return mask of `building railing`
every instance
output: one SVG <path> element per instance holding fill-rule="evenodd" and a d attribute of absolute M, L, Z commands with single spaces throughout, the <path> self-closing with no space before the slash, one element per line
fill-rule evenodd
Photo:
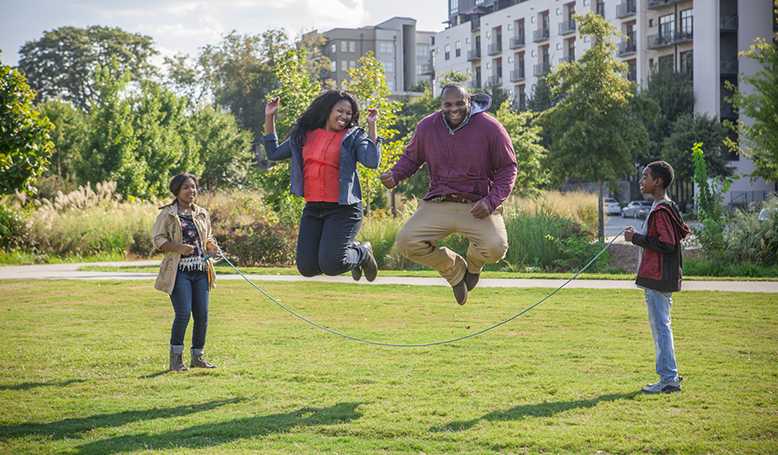
<path fill-rule="evenodd" d="M 731 15 L 729 16 L 722 16 L 720 19 L 720 30 L 726 32 L 736 32 L 738 29 L 738 15 Z"/>
<path fill-rule="evenodd" d="M 647 40 L 649 49 L 654 49 L 668 46 L 693 40 L 693 32 L 690 30 L 681 30 L 674 33 L 662 33 L 648 36 Z"/>
<path fill-rule="evenodd" d="M 470 61 L 479 60 L 481 57 L 481 51 L 480 47 L 479 47 L 468 50 L 467 55 L 467 60 Z"/>
<path fill-rule="evenodd" d="M 648 9 L 654 9 L 672 5 L 680 2 L 684 0 L 648 0 L 647 5 Z"/>
<path fill-rule="evenodd" d="M 636 43 L 634 39 L 627 38 L 621 41 L 618 46 L 618 53 L 619 57 L 624 57 L 636 53 Z"/>
<path fill-rule="evenodd" d="M 720 63 L 720 74 L 723 76 L 733 76 L 738 74 L 738 59 L 722 59 Z"/>
<path fill-rule="evenodd" d="M 419 64 L 419 74 L 424 75 L 426 75 L 433 74 L 433 65 L 432 65 L 428 63 L 421 63 L 423 64 Z"/>
<path fill-rule="evenodd" d="M 515 69 L 510 72 L 510 78 L 511 82 L 519 82 L 525 80 L 525 71 L 523 67 L 516 67 Z"/>
<path fill-rule="evenodd" d="M 576 29 L 576 24 L 574 20 L 568 20 L 559 24 L 559 33 L 560 35 L 564 35 L 572 33 L 575 33 Z"/>
<path fill-rule="evenodd" d="M 527 110 L 527 107 L 526 98 L 516 97 L 512 100 L 512 107 L 514 111 L 522 111 Z"/>
<path fill-rule="evenodd" d="M 502 45 L 501 41 L 495 41 L 497 42 L 490 43 L 488 47 L 488 55 L 492 56 L 495 55 L 500 54 L 502 51 Z"/>
<path fill-rule="evenodd" d="M 636 4 L 636 0 L 625 0 L 617 5 L 617 18 L 624 18 L 629 17 L 635 15 L 637 11 Z"/>
<path fill-rule="evenodd" d="M 570 63 L 575 61 L 575 56 L 572 54 L 568 54 L 561 57 L 560 58 L 560 63 L 563 62 L 565 62 Z"/>
<path fill-rule="evenodd" d="M 498 87 L 502 85 L 502 78 L 501 76 L 493 75 L 488 78 L 488 86 L 493 87 Z"/>
<path fill-rule="evenodd" d="M 549 39 L 550 33 L 548 28 L 543 28 L 545 29 L 539 29 L 534 31 L 533 34 L 533 41 L 536 42 L 544 41 Z"/>
<path fill-rule="evenodd" d="M 550 72 L 550 64 L 548 63 L 542 63 L 534 65 L 534 68 L 533 75 L 537 77 L 545 75 Z"/>
<path fill-rule="evenodd" d="M 523 48 L 525 45 L 525 38 L 523 34 L 521 35 L 517 35 L 511 38 L 510 41 L 510 48 L 512 49 Z"/>

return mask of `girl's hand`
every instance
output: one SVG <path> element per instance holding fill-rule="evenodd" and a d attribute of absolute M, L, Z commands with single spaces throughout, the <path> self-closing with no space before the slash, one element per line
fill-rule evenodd
<path fill-rule="evenodd" d="M 273 99 L 266 103 L 265 110 L 265 115 L 268 116 L 275 116 L 280 106 L 280 98 L 278 97 L 273 98 Z"/>
<path fill-rule="evenodd" d="M 377 120 L 379 115 L 378 110 L 377 108 L 369 108 L 368 111 L 368 115 L 367 120 L 369 124 L 375 124 Z"/>

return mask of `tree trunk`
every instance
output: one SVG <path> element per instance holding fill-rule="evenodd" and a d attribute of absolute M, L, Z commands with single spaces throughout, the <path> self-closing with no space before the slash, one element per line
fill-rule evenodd
<path fill-rule="evenodd" d="M 604 244 L 604 206 L 603 202 L 604 194 L 604 183 L 601 179 L 599 182 L 598 213 L 598 239 L 600 244 Z"/>
<path fill-rule="evenodd" d="M 390 190 L 391 211 L 391 213 L 393 218 L 396 218 L 397 216 L 396 197 L 396 193 L 394 188 Z"/>

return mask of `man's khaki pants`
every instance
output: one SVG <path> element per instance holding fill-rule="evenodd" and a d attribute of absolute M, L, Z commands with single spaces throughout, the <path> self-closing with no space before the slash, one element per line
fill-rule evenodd
<path fill-rule="evenodd" d="M 436 270 L 453 286 L 459 284 L 464 278 L 466 270 L 472 273 L 480 273 L 484 263 L 496 263 L 504 257 L 508 247 L 506 229 L 500 208 L 484 219 L 475 218 L 470 212 L 473 204 L 453 202 L 440 202 L 420 201 L 419 208 L 399 232 L 396 241 L 396 246 L 402 255 L 415 262 Z M 469 245 L 465 259 L 455 252 L 445 247 L 438 247 L 436 242 L 453 233 L 459 233 L 469 240 Z"/>

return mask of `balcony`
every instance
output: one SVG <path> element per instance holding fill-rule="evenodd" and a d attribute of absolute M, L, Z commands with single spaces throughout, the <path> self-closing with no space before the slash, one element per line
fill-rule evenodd
<path fill-rule="evenodd" d="M 546 29 L 541 29 L 533 31 L 533 41 L 535 42 L 539 42 L 544 41 L 549 39 L 550 33 L 548 28 L 544 28 Z"/>
<path fill-rule="evenodd" d="M 488 78 L 487 82 L 489 87 L 498 87 L 502 85 L 502 78 L 501 76 L 493 75 Z"/>
<path fill-rule="evenodd" d="M 534 68 L 533 75 L 537 77 L 541 77 L 549 73 L 551 68 L 549 63 L 542 63 L 534 65 Z"/>
<path fill-rule="evenodd" d="M 497 41 L 488 45 L 488 55 L 492 56 L 500 54 L 502 51 L 502 45 L 501 41 Z"/>
<path fill-rule="evenodd" d="M 636 0 L 627 0 L 623 1 L 617 5 L 617 17 L 623 19 L 635 15 L 637 10 L 636 5 Z"/>
<path fill-rule="evenodd" d="M 730 77 L 737 76 L 738 72 L 738 59 L 722 59 L 720 63 L 720 77 Z"/>
<path fill-rule="evenodd" d="M 619 43 L 618 48 L 618 57 L 626 57 L 632 55 L 636 53 L 636 43 L 634 39 L 624 39 Z"/>
<path fill-rule="evenodd" d="M 481 27 L 480 20 L 480 16 L 474 16 L 470 18 L 471 26 L 471 32 L 475 33 L 480 31 L 480 25 Z"/>
<path fill-rule="evenodd" d="M 433 74 L 433 65 L 428 63 L 422 63 L 418 65 L 419 75 L 429 75 Z"/>
<path fill-rule="evenodd" d="M 690 30 L 685 30 L 681 31 L 678 31 L 674 33 L 662 33 L 648 36 L 648 49 L 656 49 L 694 40 L 693 39 L 693 32 Z"/>
<path fill-rule="evenodd" d="M 683 0 L 648 0 L 647 5 L 648 9 L 656 9 L 682 2 Z"/>
<path fill-rule="evenodd" d="M 632 68 L 628 70 L 627 75 L 627 79 L 631 82 L 637 82 L 637 75 L 636 68 Z"/>
<path fill-rule="evenodd" d="M 603 1 L 598 1 L 595 5 L 595 11 L 597 15 L 599 15 L 604 18 L 605 16 L 605 5 Z"/>
<path fill-rule="evenodd" d="M 720 19 L 720 32 L 737 32 L 738 28 L 738 15 L 732 15 L 730 16 L 722 16 Z"/>
<path fill-rule="evenodd" d="M 526 98 L 524 97 L 515 97 L 512 102 L 512 107 L 514 111 L 523 111 L 527 110 L 526 102 Z"/>
<path fill-rule="evenodd" d="M 481 59 L 481 51 L 480 47 L 479 47 L 468 50 L 467 55 L 467 60 L 470 61 L 476 61 Z"/>
<path fill-rule="evenodd" d="M 560 58 L 560 63 L 571 63 L 575 61 L 575 57 L 574 54 L 568 54 L 561 57 Z"/>
<path fill-rule="evenodd" d="M 565 35 L 573 33 L 575 33 L 576 29 L 576 24 L 574 20 L 569 20 L 563 22 L 559 24 L 559 34 L 561 35 Z"/>
<path fill-rule="evenodd" d="M 525 72 L 523 67 L 518 67 L 516 68 L 510 72 L 510 78 L 511 82 L 520 82 L 525 80 Z"/>
<path fill-rule="evenodd" d="M 523 48 L 525 45 L 525 38 L 523 34 L 519 36 L 515 36 L 510 39 L 510 48 L 512 49 L 516 49 Z"/>

